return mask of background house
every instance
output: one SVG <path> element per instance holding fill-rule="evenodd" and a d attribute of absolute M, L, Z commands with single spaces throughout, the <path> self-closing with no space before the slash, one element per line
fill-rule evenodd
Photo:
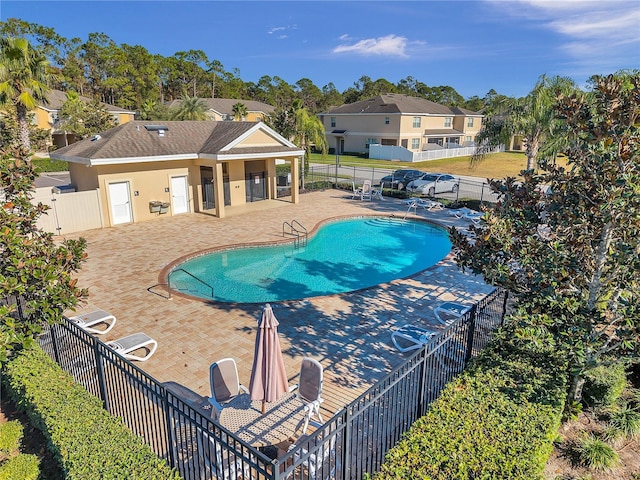
<path fill-rule="evenodd" d="M 149 121 L 133 121 L 51 152 L 51 158 L 69 162 L 71 185 L 77 192 L 98 190 L 104 226 L 143 221 L 164 213 L 175 215 L 190 212 L 208 212 L 220 217 L 225 217 L 225 208 L 277 197 L 276 172 L 276 160 L 287 161 L 291 163 L 291 203 L 298 203 L 298 160 L 305 152 L 261 122 L 170 121 L 159 124 Z"/>
<path fill-rule="evenodd" d="M 48 102 L 45 104 L 40 104 L 36 107 L 34 121 L 39 128 L 51 131 L 53 145 L 61 147 L 71 144 L 75 141 L 75 137 L 73 133 L 60 128 L 60 117 L 59 113 L 62 107 L 67 100 L 67 93 L 59 90 L 51 90 L 48 94 Z M 135 112 L 120 108 L 106 103 L 100 102 L 103 107 L 112 114 L 115 121 L 118 125 L 134 120 L 135 116 Z M 90 103 L 92 99 L 83 96 L 79 96 L 80 100 L 86 103 Z"/>
<path fill-rule="evenodd" d="M 333 108 L 319 116 L 323 123 L 329 144 L 339 154 L 347 152 L 366 152 L 371 144 L 389 145 L 403 147 L 414 152 L 436 148 L 445 148 L 449 146 L 473 146 L 475 138 L 481 127 L 483 114 L 461 108 L 444 106 L 425 99 L 401 94 L 384 94 L 372 98 Z"/>
<path fill-rule="evenodd" d="M 264 121 L 265 116 L 275 112 L 275 107 L 258 101 L 250 100 L 231 99 L 221 98 L 199 98 L 207 105 L 207 109 L 206 113 L 210 120 L 221 121 L 227 120 L 231 121 L 235 120 L 233 110 L 233 106 L 238 103 L 244 104 L 247 109 L 247 115 L 241 120 L 254 122 L 259 121 Z M 168 104 L 168 108 L 178 108 L 181 104 L 182 100 L 174 100 Z"/>

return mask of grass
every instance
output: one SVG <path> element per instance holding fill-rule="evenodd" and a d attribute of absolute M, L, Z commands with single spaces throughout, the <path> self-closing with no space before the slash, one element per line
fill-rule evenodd
<path fill-rule="evenodd" d="M 583 439 L 577 449 L 578 458 L 583 465 L 589 468 L 600 470 L 608 469 L 614 467 L 619 461 L 619 457 L 613 448 L 601 440 L 591 435 L 590 435 Z"/>
<path fill-rule="evenodd" d="M 370 159 L 351 155 L 340 155 L 339 159 L 342 166 L 353 166 L 398 169 L 408 168 L 429 171 L 484 178 L 491 178 L 518 177 L 521 171 L 526 168 L 526 155 L 522 152 L 506 152 L 489 155 L 483 160 L 472 166 L 470 160 L 470 156 L 411 163 Z M 335 164 L 336 159 L 335 155 L 326 155 L 324 160 L 320 154 L 312 154 L 309 162 L 324 164 Z"/>
<path fill-rule="evenodd" d="M 32 159 L 33 164 L 37 167 L 39 172 L 48 172 L 46 173 L 68 171 L 68 162 L 60 160 L 54 160 L 47 158 L 43 158 L 34 156 Z"/>

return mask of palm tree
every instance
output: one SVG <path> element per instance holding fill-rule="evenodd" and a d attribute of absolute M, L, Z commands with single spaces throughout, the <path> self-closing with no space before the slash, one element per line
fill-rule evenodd
<path fill-rule="evenodd" d="M 55 76 L 47 71 L 48 62 L 44 56 L 34 49 L 26 39 L 22 38 L 5 37 L 0 40 L 0 106 L 15 105 L 19 139 L 20 145 L 29 153 L 31 149 L 29 131 L 28 112 L 35 109 L 38 104 L 47 102 L 47 95 L 50 90 L 48 86 L 49 82 L 53 80 Z"/>
<path fill-rule="evenodd" d="M 239 102 L 235 104 L 234 104 L 232 108 L 233 115 L 235 120 L 240 121 L 244 119 L 247 115 L 248 111 L 247 107 L 243 103 Z"/>
<path fill-rule="evenodd" d="M 560 134 L 562 123 L 554 114 L 554 106 L 558 94 L 568 94 L 576 89 L 575 83 L 571 79 L 564 77 L 556 77 L 548 78 L 543 75 L 538 81 L 532 91 L 525 97 L 518 99 L 506 98 L 499 109 L 492 115 L 486 118 L 482 128 L 476 139 L 478 147 L 472 159 L 473 162 L 482 160 L 486 154 L 502 144 L 508 144 L 512 136 L 517 135 L 522 137 L 527 159 L 527 170 L 534 169 L 539 155 L 549 156 L 554 155 L 562 148 L 563 140 Z M 551 147 L 543 149 L 544 143 L 548 143 Z"/>
<path fill-rule="evenodd" d="M 175 120 L 207 120 L 207 114 L 206 116 L 207 106 L 206 104 L 201 98 L 185 96 L 181 101 L 180 105 L 173 114 L 172 117 Z"/>
<path fill-rule="evenodd" d="M 304 175 L 305 171 L 308 167 L 308 161 L 311 151 L 312 146 L 321 151 L 323 156 L 327 153 L 328 145 L 323 124 L 317 116 L 310 115 L 300 99 L 295 99 L 289 109 L 291 117 L 293 117 L 295 126 L 292 141 L 305 150 L 304 164 L 302 170 L 302 184 L 304 189 Z"/>

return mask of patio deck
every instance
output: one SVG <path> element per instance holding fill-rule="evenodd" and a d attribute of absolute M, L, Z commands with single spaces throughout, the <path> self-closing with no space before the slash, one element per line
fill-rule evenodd
<path fill-rule="evenodd" d="M 86 232 L 68 238 L 84 237 L 88 244 L 88 258 L 78 275 L 80 286 L 90 289 L 89 301 L 78 312 L 102 309 L 114 314 L 119 321 L 103 341 L 142 331 L 158 341 L 158 350 L 150 360 L 138 365 L 161 382 L 176 381 L 203 395 L 210 395 L 208 369 L 212 362 L 225 357 L 233 357 L 237 362 L 241 382 L 248 385 L 253 356 L 256 323 L 261 313 L 261 305 L 236 305 L 199 301 L 175 295 L 169 301 L 162 287 L 156 287 L 160 270 L 175 259 L 193 252 L 218 246 L 281 240 L 283 222 L 295 219 L 310 230 L 323 220 L 342 215 L 378 214 L 404 216 L 408 206 L 398 200 L 386 198 L 382 201 L 352 200 L 350 194 L 336 189 L 302 194 L 299 205 L 273 200 L 227 209 L 227 218 L 221 219 L 204 214 L 187 214 Z M 320 361 L 325 370 L 322 412 L 326 420 L 407 358 L 391 344 L 391 331 L 406 323 L 440 329 L 432 309 L 442 302 L 456 300 L 469 302 L 480 299 L 492 290 L 481 278 L 460 272 L 449 256 L 435 266 L 409 279 L 398 280 L 357 292 L 272 304 L 280 324 L 279 333 L 290 383 L 295 383 L 302 357 L 310 356 Z M 417 216 L 445 226 L 467 225 L 470 221 L 454 219 L 443 212 L 417 211 Z"/>

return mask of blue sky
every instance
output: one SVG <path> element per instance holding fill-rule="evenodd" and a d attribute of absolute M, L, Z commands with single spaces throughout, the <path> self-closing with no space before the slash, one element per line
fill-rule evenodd
<path fill-rule="evenodd" d="M 385 78 L 393 83 L 410 76 L 430 86 L 450 85 L 466 98 L 475 95 L 482 97 L 491 89 L 509 96 L 526 95 L 541 74 L 569 76 L 582 85 L 590 75 L 612 73 L 619 69 L 640 68 L 640 1 L 477 0 L 469 1 L 266 1 L 89 1 L 1 1 L 0 5 L 0 20 L 13 17 L 52 28 L 63 37 L 87 39 L 90 32 L 105 33 L 118 44 L 141 45 L 152 53 L 167 56 L 190 49 L 204 50 L 210 60 L 219 59 L 227 72 L 237 68 L 243 80 L 256 82 L 264 75 L 280 77 L 291 84 L 306 76 L 320 88 L 332 81 L 340 92 L 351 86 L 364 74 L 372 79 Z"/>

